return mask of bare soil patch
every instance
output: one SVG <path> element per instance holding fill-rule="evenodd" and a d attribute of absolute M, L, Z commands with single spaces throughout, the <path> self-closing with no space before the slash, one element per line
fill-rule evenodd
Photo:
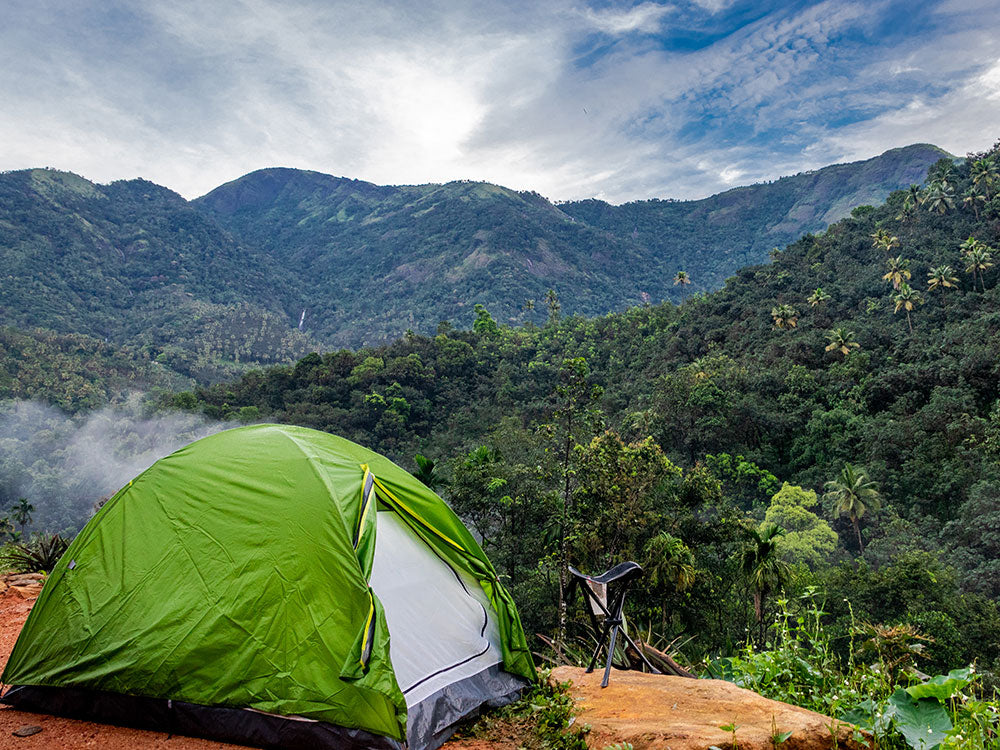
<path fill-rule="evenodd" d="M 583 711 L 577 720 L 591 726 L 589 745 L 598 749 L 618 742 L 629 742 L 638 750 L 657 748 L 672 750 L 705 750 L 712 745 L 729 750 L 733 747 L 733 734 L 719 727 L 734 723 L 738 726 L 735 737 L 738 750 L 770 750 L 775 747 L 773 739 L 774 728 L 780 733 L 791 731 L 792 735 L 780 745 L 780 750 L 827 750 L 834 747 L 855 749 L 860 747 L 850 739 L 854 727 L 814 712 L 765 698 L 753 692 L 721 680 L 698 680 L 628 671 L 613 671 L 609 686 L 601 689 L 601 671 L 588 674 L 579 668 L 561 667 L 553 670 L 552 677 L 560 682 L 571 681 L 573 694 Z"/>

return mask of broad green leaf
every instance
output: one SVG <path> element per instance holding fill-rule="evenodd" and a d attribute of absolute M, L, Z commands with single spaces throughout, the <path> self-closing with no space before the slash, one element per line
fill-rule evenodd
<path fill-rule="evenodd" d="M 955 696 L 971 682 L 971 668 L 953 670 L 947 675 L 938 675 L 923 683 L 905 688 L 907 692 L 913 699 L 934 698 L 944 701 Z"/>
<path fill-rule="evenodd" d="M 891 716 L 895 727 L 914 750 L 931 750 L 939 745 L 952 729 L 952 723 L 942 704 L 936 699 L 925 699 L 914 702 L 904 688 L 898 688 L 889 699 L 887 714 Z"/>
<path fill-rule="evenodd" d="M 871 731 L 873 728 L 873 721 L 878 707 L 877 703 L 870 698 L 868 698 L 851 707 L 841 710 L 839 717 L 842 720 Z"/>

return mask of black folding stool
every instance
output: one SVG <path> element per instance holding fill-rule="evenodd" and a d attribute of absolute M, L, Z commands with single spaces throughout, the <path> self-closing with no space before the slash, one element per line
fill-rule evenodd
<path fill-rule="evenodd" d="M 617 636 L 619 632 L 639 655 L 645 665 L 655 674 L 661 674 L 649 661 L 622 627 L 623 621 L 622 612 L 627 591 L 631 582 L 641 576 L 643 570 L 635 561 L 624 562 L 597 576 L 589 576 L 582 573 L 572 566 L 567 567 L 584 593 L 585 601 L 592 605 L 588 608 L 596 634 L 599 628 L 595 606 L 604 614 L 605 619 L 603 628 L 586 673 L 590 673 L 594 670 L 601 648 L 607 643 L 607 660 L 601 686 L 607 688 L 614 654 Z M 610 584 L 614 584 L 614 596 L 609 598 L 610 608 L 597 596 L 589 584 L 593 583 L 608 586 L 609 596 L 611 591 Z"/>

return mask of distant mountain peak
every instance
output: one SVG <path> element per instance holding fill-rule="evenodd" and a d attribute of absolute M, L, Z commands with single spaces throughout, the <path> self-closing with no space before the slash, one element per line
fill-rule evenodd
<path fill-rule="evenodd" d="M 213 316 L 243 315 L 241 304 L 293 330 L 306 309 L 305 332 L 328 346 L 390 340 L 408 329 L 430 331 L 443 319 L 467 326 L 474 304 L 483 303 L 499 321 L 513 323 L 545 320 L 542 301 L 551 288 L 560 296 L 563 312 L 591 315 L 717 288 L 740 267 L 765 261 L 771 249 L 825 228 L 860 204 L 879 204 L 892 191 L 923 180 L 929 166 L 949 154 L 931 144 L 912 144 L 860 162 L 836 165 L 691 201 L 653 199 L 613 205 L 597 200 L 553 203 L 541 196 L 477 180 L 390 186 L 289 167 L 268 167 L 241 176 L 190 202 L 170 190 L 141 179 L 96 185 L 75 174 L 46 169 L 0 175 L 0 227 L 6 227 L 8 240 L 0 239 L 0 262 L 13 269 L 14 283 L 0 322 L 45 326 L 123 340 L 182 336 L 196 314 L 200 325 L 211 325 Z M 693 283 L 675 287 L 674 274 L 683 268 Z"/>

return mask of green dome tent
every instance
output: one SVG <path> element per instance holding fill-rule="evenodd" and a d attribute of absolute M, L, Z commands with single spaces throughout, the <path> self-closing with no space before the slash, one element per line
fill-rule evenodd
<path fill-rule="evenodd" d="M 476 540 L 443 501 L 414 477 L 385 458 L 342 438 L 301 427 L 257 425 L 224 431 L 195 442 L 158 461 L 109 500 L 78 535 L 49 578 L 22 631 L 1 679 L 11 687 L 2 700 L 22 709 L 62 714 L 269 747 L 436 747 L 452 733 L 455 722 L 483 707 L 512 701 L 535 672 L 515 606 Z"/>

